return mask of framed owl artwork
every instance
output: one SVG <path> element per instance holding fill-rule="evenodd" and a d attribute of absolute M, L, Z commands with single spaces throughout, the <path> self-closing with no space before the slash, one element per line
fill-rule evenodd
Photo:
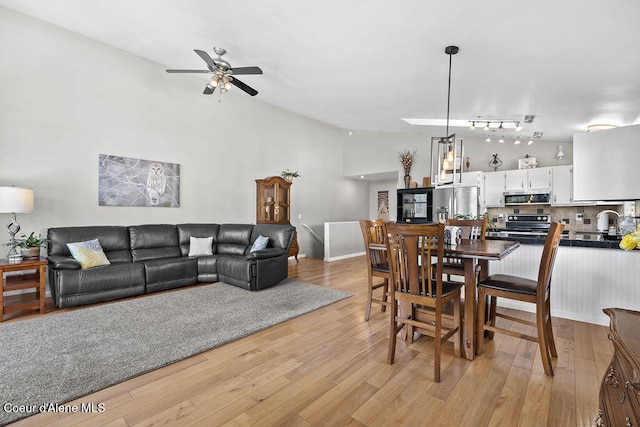
<path fill-rule="evenodd" d="M 99 206 L 137 206 L 160 207 L 180 207 L 180 165 L 166 162 L 100 154 L 99 159 L 98 177 L 99 189 Z"/>

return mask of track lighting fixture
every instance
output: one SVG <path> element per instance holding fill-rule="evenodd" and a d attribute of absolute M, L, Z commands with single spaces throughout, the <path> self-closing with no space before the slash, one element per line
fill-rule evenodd
<path fill-rule="evenodd" d="M 470 130 L 475 130 L 475 121 L 472 121 L 472 123 L 469 127 Z"/>
<path fill-rule="evenodd" d="M 515 131 L 519 132 L 523 129 L 522 122 L 517 120 L 497 119 L 486 120 L 486 125 L 483 128 L 483 130 L 488 131 L 493 129 L 499 131 L 515 129 Z M 480 120 L 469 120 L 468 123 L 470 123 L 470 128 L 475 128 L 475 124 L 480 122 Z M 485 122 L 483 119 L 482 122 Z"/>

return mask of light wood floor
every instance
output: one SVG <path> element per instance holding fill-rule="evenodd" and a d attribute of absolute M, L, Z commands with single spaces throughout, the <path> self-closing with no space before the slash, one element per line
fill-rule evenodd
<path fill-rule="evenodd" d="M 395 426 L 593 426 L 597 412 L 599 383 L 613 354 L 606 327 L 553 318 L 559 357 L 553 363 L 556 376 L 552 379 L 545 376 L 536 343 L 500 335 L 485 345 L 484 353 L 472 362 L 453 356 L 452 346 L 446 346 L 443 352 L 441 384 L 433 383 L 433 343 L 423 336 L 411 345 L 399 340 L 395 365 L 386 365 L 389 318 L 376 307 L 368 323 L 364 321 L 366 274 L 364 257 L 328 263 L 306 257 L 289 264 L 290 276 L 312 283 L 354 293 L 353 297 L 234 342 L 79 399 L 74 404 L 86 403 L 105 404 L 103 413 L 39 414 L 21 421 L 15 425 L 59 426 L 228 425 L 287 426 Z M 10 321 L 19 321 L 30 316 L 13 317 Z"/>

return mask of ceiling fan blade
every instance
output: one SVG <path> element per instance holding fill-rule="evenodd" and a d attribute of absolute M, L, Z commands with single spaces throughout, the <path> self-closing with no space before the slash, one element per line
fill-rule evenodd
<path fill-rule="evenodd" d="M 216 66 L 212 58 L 205 52 L 201 50 L 195 49 L 194 50 L 207 64 L 211 69 L 215 69 L 217 67 Z"/>
<path fill-rule="evenodd" d="M 203 94 L 207 94 L 206 95 L 214 93 L 215 87 L 207 85 L 206 84 L 205 90 L 204 88 Z"/>
<path fill-rule="evenodd" d="M 211 71 L 209 70 L 193 70 L 173 69 L 166 69 L 166 72 L 169 73 L 211 73 Z"/>
<path fill-rule="evenodd" d="M 257 91 L 239 80 L 235 78 L 234 77 L 232 81 L 231 79 L 231 83 L 240 89 L 252 96 L 258 95 L 258 91 Z"/>
<path fill-rule="evenodd" d="M 256 66 L 253 66 L 249 67 L 242 67 L 232 68 L 231 71 L 232 69 L 234 75 L 240 75 L 259 74 L 263 74 L 262 70 L 258 67 Z"/>

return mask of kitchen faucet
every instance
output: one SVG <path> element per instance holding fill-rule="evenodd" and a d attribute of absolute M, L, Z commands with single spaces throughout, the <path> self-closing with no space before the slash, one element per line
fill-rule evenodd
<path fill-rule="evenodd" d="M 617 216 L 617 225 L 615 228 L 611 227 L 609 229 L 609 234 L 617 234 L 619 225 L 620 225 L 620 218 L 622 217 L 618 212 L 613 210 L 607 209 L 608 210 L 603 210 L 599 212 L 596 216 L 597 220 L 603 218 L 604 221 L 608 221 L 608 214 L 613 214 Z M 602 217 L 606 215 L 605 219 Z M 600 226 L 599 224 L 599 228 L 600 230 Z M 603 230 L 604 232 L 604 227 Z"/>
<path fill-rule="evenodd" d="M 597 219 L 601 218 L 603 214 L 607 213 L 611 213 L 615 214 L 618 218 L 621 218 L 621 216 L 617 211 L 611 210 L 603 210 L 598 213 L 596 217 Z"/>

